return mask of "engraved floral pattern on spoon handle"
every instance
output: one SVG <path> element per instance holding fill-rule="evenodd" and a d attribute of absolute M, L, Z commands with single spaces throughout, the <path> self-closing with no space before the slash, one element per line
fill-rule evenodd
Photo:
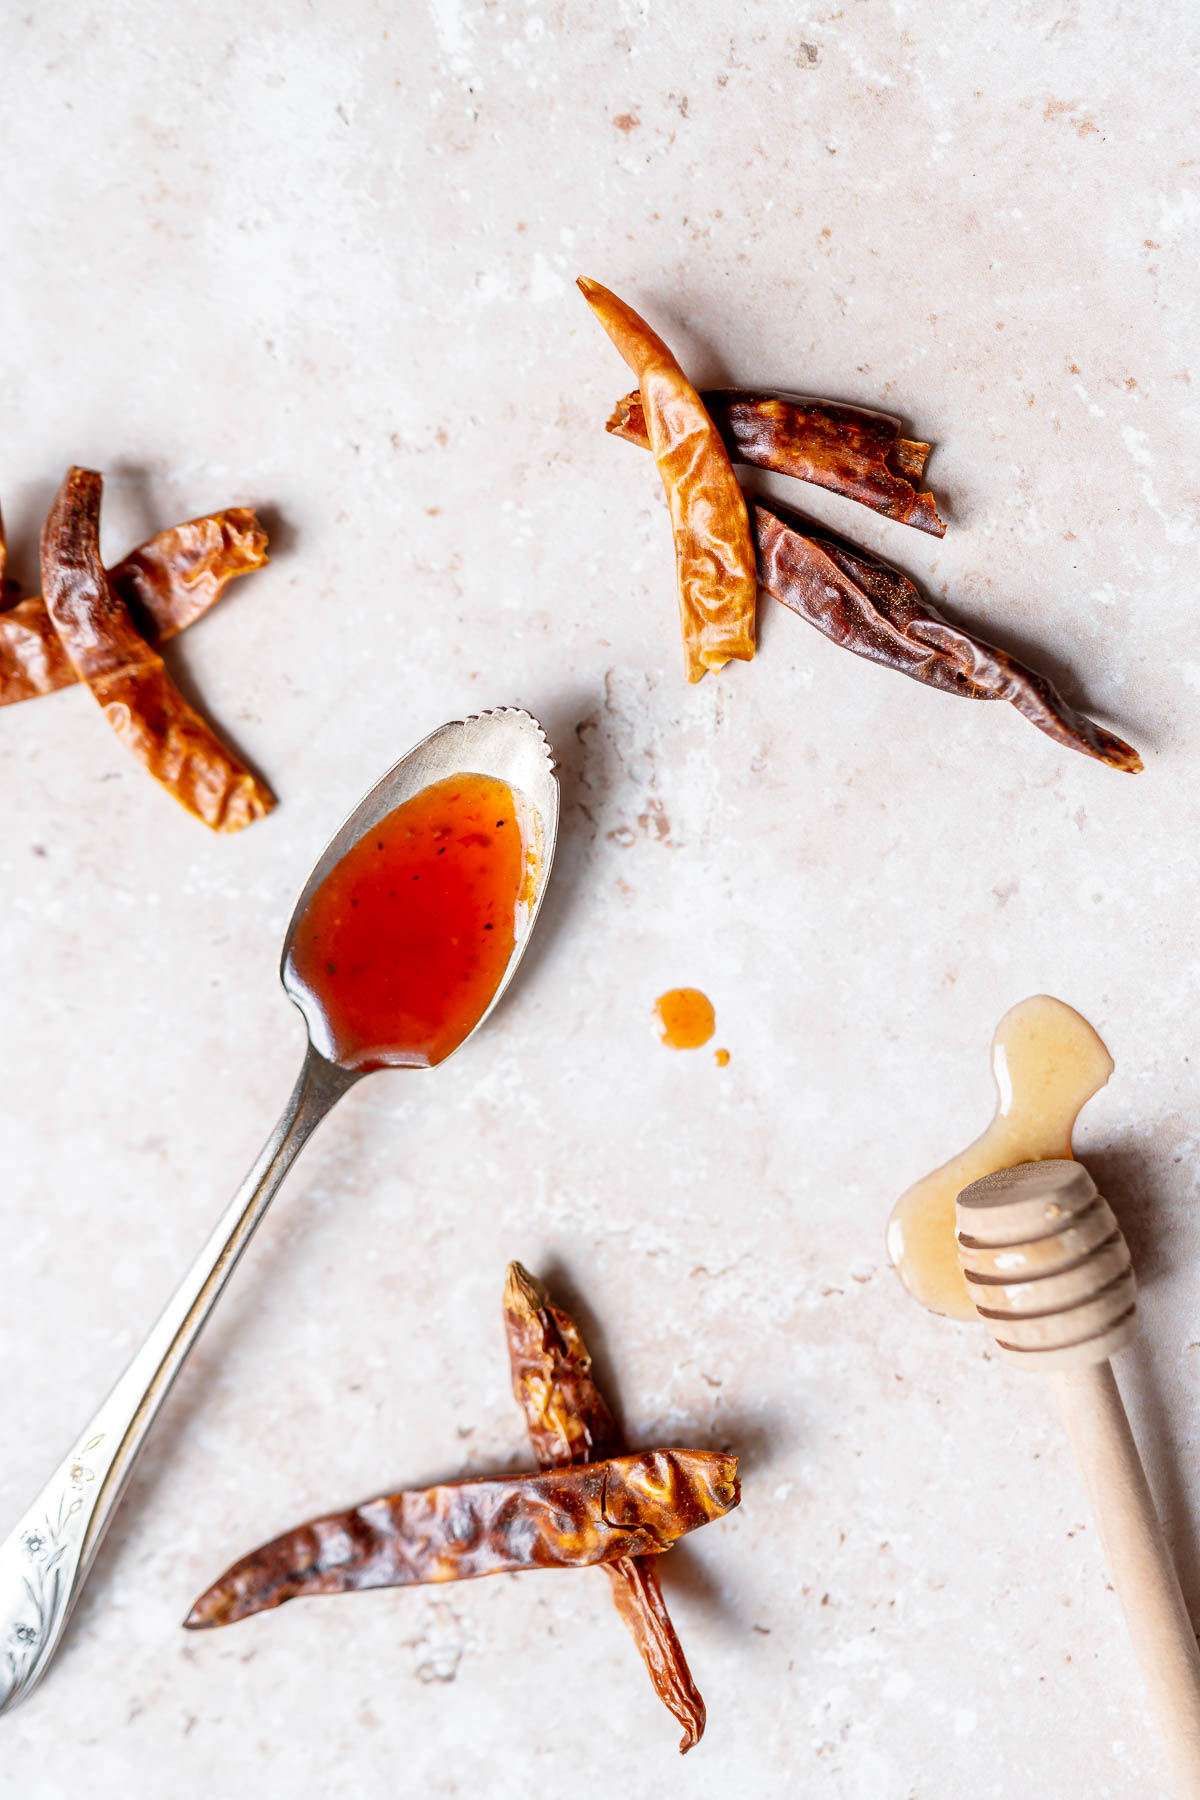
<path fill-rule="evenodd" d="M 63 1559 L 75 1560 L 103 1486 L 102 1478 L 111 1466 L 112 1456 L 95 1458 L 107 1434 L 94 1432 L 77 1451 L 68 1456 L 48 1490 L 44 1491 L 13 1535 L 0 1558 L 0 1583 L 23 1588 L 27 1604 L 18 1604 L 9 1623 L 7 1641 L 0 1646 L 0 1711 L 21 1696 L 40 1664 L 49 1641 L 61 1631 L 69 1601 L 70 1583 L 64 1581 Z"/>

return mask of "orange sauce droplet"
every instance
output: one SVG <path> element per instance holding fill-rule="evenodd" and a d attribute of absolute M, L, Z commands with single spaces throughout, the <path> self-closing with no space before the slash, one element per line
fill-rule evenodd
<path fill-rule="evenodd" d="M 724 1048 L 719 1048 L 713 1052 L 713 1059 L 717 1066 L 722 1068 L 728 1066 L 730 1059 L 730 1052 Z"/>
<path fill-rule="evenodd" d="M 654 1004 L 653 1016 L 661 1041 L 671 1049 L 691 1049 L 701 1047 L 711 1039 L 715 1028 L 715 1014 L 712 1004 L 704 993 L 694 988 L 680 988 L 663 993 Z"/>
<path fill-rule="evenodd" d="M 993 1040 L 992 1065 L 997 1094 L 996 1110 L 989 1126 L 967 1149 L 914 1184 L 896 1201 L 887 1230 L 888 1253 L 908 1292 L 930 1310 L 962 1321 L 978 1317 L 958 1262 L 955 1212 L 958 1192 L 985 1175 L 1026 1162 L 1073 1157 L 1072 1130 L 1082 1106 L 1106 1084 L 1114 1066 L 1108 1050 L 1090 1023 L 1070 1006 L 1050 996 L 1037 995 L 1011 1008 L 1000 1021 Z"/>
<path fill-rule="evenodd" d="M 285 982 L 302 1002 L 318 1050 L 345 1067 L 364 1070 L 387 1066 L 430 1067 L 447 1058 L 485 1013 L 507 969 L 528 888 L 530 852 L 514 792 L 503 780 L 465 773 L 428 786 L 365 833 L 317 887 L 297 924 L 285 970 Z"/>

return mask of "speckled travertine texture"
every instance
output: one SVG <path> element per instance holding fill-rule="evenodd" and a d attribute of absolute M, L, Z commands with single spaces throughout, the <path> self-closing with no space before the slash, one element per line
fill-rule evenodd
<path fill-rule="evenodd" d="M 106 549 L 211 507 L 247 501 L 269 513 L 275 559 L 167 653 L 182 684 L 278 788 L 278 813 L 234 840 L 211 838 L 136 771 L 81 690 L 0 713 L 4 1083 L 0 1095 L 0 1526 L 17 1516 L 125 1361 L 260 1145 L 293 1080 L 302 1031 L 274 976 L 280 934 L 313 857 L 363 789 L 426 730 L 484 705 L 524 703 L 543 719 L 563 761 L 565 832 L 545 914 L 523 975 L 487 1031 L 441 1073 L 373 1077 L 348 1098 L 304 1156 L 157 1427 L 55 1669 L 34 1699 L 0 1724 L 0 1794 L 28 1800 L 287 1800 L 619 1791 L 847 1800 L 1118 1799 L 1163 1793 L 1164 1775 L 1084 1499 L 1046 1393 L 989 1356 L 981 1333 L 918 1314 L 884 1266 L 882 1229 L 895 1194 L 985 1122 L 990 1031 L 1011 1002 L 1049 988 L 1098 1024 L 1118 1064 L 1079 1141 L 1124 1222 L 1144 1282 L 1144 1336 L 1118 1369 L 1194 1610 L 1200 1612 L 1196 756 L 1199 722 L 1195 17 L 1189 6 L 1004 0 L 992 6 L 601 3 L 29 4 L 0 24 L 4 259 L 0 483 L 17 575 L 34 585 L 39 522 L 69 460 L 106 470 Z M 683 685 L 665 507 L 650 461 L 601 429 L 628 376 L 570 283 L 583 270 L 641 305 L 701 382 L 765 382 L 889 407 L 938 445 L 929 470 L 953 527 L 942 544 L 806 489 L 803 505 L 901 562 L 955 615 L 1041 664 L 1146 754 L 1136 781 L 1059 750 L 1004 706 L 961 705 L 842 654 L 781 608 L 767 608 L 757 662 Z M 663 1578 L 711 1718 L 706 1741 L 684 1764 L 597 1574 L 548 1575 L 303 1603 L 202 1638 L 178 1628 L 191 1599 L 239 1552 L 302 1518 L 392 1487 L 527 1461 L 499 1326 L 504 1264 L 518 1255 L 578 1308 L 633 1442 L 731 1446 L 744 1453 L 744 1507 L 673 1555 Z M 683 983 L 710 993 L 731 1064 L 663 1050 L 649 1025 L 655 995 Z"/>

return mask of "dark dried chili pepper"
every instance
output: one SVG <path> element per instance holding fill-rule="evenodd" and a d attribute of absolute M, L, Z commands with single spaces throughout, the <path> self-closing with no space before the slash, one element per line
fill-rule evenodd
<path fill-rule="evenodd" d="M 525 1416 L 527 1430 L 537 1461 L 544 1468 L 583 1464 L 614 1453 L 618 1444 L 614 1417 L 591 1375 L 591 1358 L 572 1316 L 552 1303 L 546 1289 L 521 1263 L 513 1261 L 507 1270 L 503 1309 L 514 1394 Z"/>
<path fill-rule="evenodd" d="M 662 1552 L 680 1536 L 724 1514 L 739 1502 L 736 1457 L 689 1450 L 659 1450 L 552 1472 L 472 1480 L 377 1498 L 349 1511 L 318 1519 L 287 1533 L 242 1558 L 197 1600 L 184 1624 L 192 1629 L 227 1624 L 299 1596 L 460 1580 L 529 1569 L 583 1567 L 621 1557 Z"/>
<path fill-rule="evenodd" d="M 267 562 L 267 537 L 251 508 L 236 507 L 175 526 L 143 544 L 108 571 L 109 580 L 125 604 L 140 635 L 153 646 L 165 641 L 193 622 L 218 601 L 231 581 Z M 40 595 L 18 599 L 14 584 L 3 581 L 3 536 L 0 528 L 0 707 L 49 693 L 79 680 Z"/>
<path fill-rule="evenodd" d="M 758 551 L 759 578 L 763 588 L 840 646 L 939 690 L 975 699 L 1003 699 L 1056 742 L 1126 772 L 1139 772 L 1144 765 L 1134 748 L 1068 705 L 1047 679 L 939 615 L 902 572 L 802 516 L 757 498 L 750 507 Z"/>
<path fill-rule="evenodd" d="M 798 478 L 862 504 L 887 517 L 942 538 L 945 533 L 932 493 L 918 489 L 931 446 L 901 437 L 899 418 L 837 402 L 749 390 L 704 390 L 699 397 L 735 461 Z M 644 448 L 650 447 L 640 392 L 622 398 L 606 426 L 609 432 Z"/>
<path fill-rule="evenodd" d="M 104 570 L 99 553 L 100 476 L 93 472 L 71 467 L 55 499 L 42 533 L 42 578 L 47 610 L 73 666 L 90 688 L 115 732 L 152 775 L 186 808 L 216 831 L 236 831 L 264 814 L 274 803 L 269 791 L 220 742 L 205 722 L 185 703 L 168 677 L 161 660 L 134 628 L 129 611 Z"/>
<path fill-rule="evenodd" d="M 617 1431 L 611 1412 L 591 1375 L 591 1357 L 572 1317 L 552 1303 L 545 1288 L 517 1261 L 508 1268 L 503 1308 L 515 1396 L 522 1408 L 537 1461 L 544 1467 L 565 1467 L 612 1454 L 617 1447 Z M 680 1750 L 685 1753 L 701 1740 L 707 1714 L 663 1599 L 655 1559 L 625 1555 L 603 1565 L 612 1585 L 613 1599 L 642 1656 L 657 1694 L 684 1729 Z"/>
<path fill-rule="evenodd" d="M 652 448 L 667 497 L 673 529 L 686 675 L 692 683 L 732 660 L 753 659 L 756 594 L 754 552 L 746 506 L 722 438 L 670 350 L 634 310 L 598 283 L 580 277 L 578 286 L 619 352 L 638 377 L 648 447 Z"/>

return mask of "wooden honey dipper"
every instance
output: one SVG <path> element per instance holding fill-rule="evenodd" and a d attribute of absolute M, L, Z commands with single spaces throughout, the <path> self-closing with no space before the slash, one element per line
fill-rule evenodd
<path fill-rule="evenodd" d="M 1051 1159 L 1000 1170 L 973 1183 L 958 1195 L 956 1211 L 959 1260 L 977 1310 L 1006 1361 L 1050 1373 L 1180 1796 L 1200 1800 L 1200 1652 L 1109 1360 L 1137 1331 L 1135 1280 L 1128 1249 L 1114 1214 L 1081 1163 Z"/>

